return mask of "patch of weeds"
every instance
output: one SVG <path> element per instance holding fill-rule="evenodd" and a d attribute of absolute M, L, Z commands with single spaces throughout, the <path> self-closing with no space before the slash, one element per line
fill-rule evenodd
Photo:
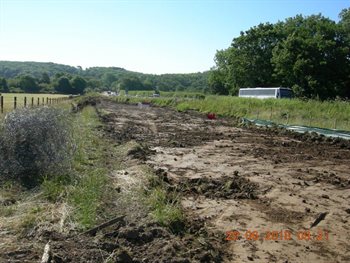
<path fill-rule="evenodd" d="M 98 159 L 100 153 L 98 151 L 100 147 L 101 138 L 97 137 L 93 130 L 100 124 L 97 114 L 94 108 L 90 106 L 84 108 L 77 116 L 76 120 L 74 123 L 74 130 L 80 132 L 75 132 L 74 136 L 74 140 L 77 145 L 77 149 L 74 156 L 74 160 L 73 164 L 74 168 L 80 170 L 80 165 L 91 165 L 94 160 Z"/>
<path fill-rule="evenodd" d="M 106 195 L 108 194 L 106 190 L 108 186 L 107 181 L 108 180 L 107 176 L 106 161 L 109 157 L 110 152 L 106 150 L 109 146 L 100 135 L 96 128 L 101 124 L 98 119 L 97 112 L 93 107 L 87 106 L 77 115 L 77 120 L 75 126 L 79 130 L 79 134 L 76 134 L 76 139 L 78 147 L 73 164 L 74 171 L 78 174 L 76 182 L 70 188 L 68 195 L 68 201 L 74 208 L 74 217 L 83 229 L 89 228 L 96 224 L 96 223 L 101 216 L 104 205 L 106 202 Z"/>
<path fill-rule="evenodd" d="M 16 207 L 14 206 L 1 206 L 0 209 L 0 216 L 7 217 L 9 217 L 15 214 L 16 210 Z"/>
<path fill-rule="evenodd" d="M 12 199 L 16 200 L 20 198 L 19 193 L 20 192 L 22 191 L 22 187 L 11 180 L 6 181 L 2 182 L 1 183 L 0 189 L 2 198 L 8 199 Z"/>
<path fill-rule="evenodd" d="M 24 233 L 34 228 L 36 225 L 39 219 L 40 217 L 41 219 L 42 214 L 45 209 L 42 207 L 37 206 L 32 208 L 31 208 L 29 212 L 25 214 L 21 221 L 20 226 L 22 228 L 23 232 Z"/>
<path fill-rule="evenodd" d="M 150 189 L 146 190 L 146 194 L 145 203 L 149 206 L 151 210 L 151 214 L 156 221 L 161 225 L 167 227 L 174 233 L 180 233 L 184 231 L 185 223 L 185 217 L 181 208 L 179 194 L 175 192 L 169 190 L 163 182 L 153 175 L 149 179 L 149 183 Z"/>
<path fill-rule="evenodd" d="M 41 188 L 43 192 L 43 196 L 48 200 L 52 202 L 57 202 L 59 199 L 64 197 L 67 193 L 67 186 L 72 183 L 72 179 L 70 175 L 60 175 L 50 178 L 46 177 L 41 185 Z"/>
<path fill-rule="evenodd" d="M 26 232 L 31 229 L 36 225 L 36 222 L 37 218 L 35 214 L 29 213 L 30 214 L 26 214 L 22 219 L 20 226 L 23 230 L 23 232 Z"/>
<path fill-rule="evenodd" d="M 75 216 L 77 220 L 81 225 L 85 229 L 90 227 L 94 225 L 98 217 L 98 210 L 102 203 L 105 192 L 105 188 L 107 184 L 107 178 L 103 169 L 99 169 L 91 172 L 80 179 L 79 182 L 70 193 L 69 199 L 75 208 Z"/>

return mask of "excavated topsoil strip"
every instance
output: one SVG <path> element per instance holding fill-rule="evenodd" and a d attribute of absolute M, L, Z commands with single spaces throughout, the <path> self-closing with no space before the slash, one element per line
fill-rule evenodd
<path fill-rule="evenodd" d="M 99 107 L 106 111 L 103 117 L 107 125 L 106 130 L 113 139 L 120 143 L 130 140 L 135 140 L 142 144 L 142 150 L 135 155 L 156 169 L 161 169 L 160 174 L 172 190 L 183 193 L 183 205 L 190 219 L 201 220 L 211 229 L 222 233 L 222 239 L 225 239 L 225 231 L 238 231 L 241 235 L 237 241 L 227 241 L 229 248 L 223 257 L 222 262 L 345 262 L 350 261 L 350 246 L 348 239 L 350 232 L 348 225 L 349 216 L 350 162 L 350 145 L 347 141 L 327 138 L 313 134 L 298 134 L 281 129 L 250 126 L 238 128 L 236 119 L 225 118 L 216 120 L 208 120 L 206 116 L 195 112 L 180 113 L 170 109 L 157 107 L 139 108 L 134 105 L 116 104 L 104 101 Z M 292 234 L 292 240 L 265 240 L 266 233 L 288 229 Z M 307 230 L 312 231 L 313 238 L 320 233 L 324 234 L 322 240 L 298 240 L 297 233 Z M 248 230 L 260 233 L 259 240 L 247 240 L 245 234 Z M 309 228 L 323 212 L 327 215 L 315 228 Z M 326 241 L 325 232 L 330 237 Z"/>

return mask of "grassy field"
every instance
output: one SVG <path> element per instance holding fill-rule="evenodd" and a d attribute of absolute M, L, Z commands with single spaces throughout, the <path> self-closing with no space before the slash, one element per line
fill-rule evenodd
<path fill-rule="evenodd" d="M 38 97 L 40 101 L 40 105 L 42 104 L 42 100 L 43 98 L 46 105 L 46 98 L 56 98 L 67 97 L 67 95 L 55 94 L 37 94 L 17 93 L 1 93 L 1 94 L 4 98 L 4 112 L 7 112 L 12 110 L 14 106 L 14 97 L 18 98 L 17 99 L 17 107 L 20 108 L 24 106 L 24 97 L 27 97 L 27 105 L 31 105 L 31 101 L 33 97 L 34 99 L 34 105 L 37 105 L 37 101 Z"/>
<path fill-rule="evenodd" d="M 279 124 L 300 125 L 343 130 L 350 130 L 350 103 L 343 101 L 320 101 L 312 100 L 304 101 L 297 99 L 263 99 L 243 98 L 228 96 L 218 96 L 210 95 L 202 99 L 190 99 L 170 97 L 150 98 L 128 97 L 118 97 L 117 101 L 124 101 L 128 100 L 129 102 L 148 101 L 160 106 L 171 106 L 180 111 L 189 110 L 197 110 L 204 113 L 213 112 L 220 116 L 243 117 L 253 119 L 268 120 Z"/>
<path fill-rule="evenodd" d="M 183 91 L 171 92 L 161 91 L 160 94 L 161 97 L 184 98 L 191 98 L 204 99 L 205 97 L 205 95 L 201 93 L 197 92 L 181 92 Z M 132 96 L 149 97 L 153 95 L 154 93 L 154 91 L 129 91 L 128 94 Z"/>

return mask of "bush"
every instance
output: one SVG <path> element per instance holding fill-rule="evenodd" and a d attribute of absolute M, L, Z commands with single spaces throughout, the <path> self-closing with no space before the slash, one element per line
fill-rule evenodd
<path fill-rule="evenodd" d="M 44 177 L 48 177 L 59 174 L 65 173 L 69 167 L 70 161 L 75 148 L 71 130 L 69 114 L 63 110 L 45 107 L 33 109 L 22 109 L 7 114 L 0 128 L 0 179 L 13 179 L 21 181 L 27 187 L 33 187 L 42 181 Z"/>

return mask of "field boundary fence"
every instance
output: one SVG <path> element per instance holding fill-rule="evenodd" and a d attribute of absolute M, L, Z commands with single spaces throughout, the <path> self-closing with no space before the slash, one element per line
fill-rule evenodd
<path fill-rule="evenodd" d="M 242 118 L 244 123 L 253 123 L 258 126 L 265 126 L 269 127 L 276 126 L 280 127 L 300 133 L 309 133 L 314 132 L 318 134 L 321 134 L 327 137 L 340 138 L 350 140 L 350 131 L 342 129 L 337 129 L 337 119 L 315 119 L 311 117 L 307 118 L 304 122 L 297 122 L 297 125 L 294 121 L 290 122 L 289 116 L 285 116 L 284 121 L 280 119 L 278 120 L 271 118 L 268 120 L 259 118 L 259 114 L 256 114 L 255 118 L 246 118 L 248 117 Z M 326 120 L 331 121 L 332 128 L 329 128 L 313 126 L 313 122 L 318 123 L 326 121 Z M 338 127 L 340 126 L 338 122 Z"/>
<path fill-rule="evenodd" d="M 280 125 L 293 126 L 316 127 L 322 129 L 326 129 L 346 131 L 350 132 L 350 116 L 347 118 L 339 118 L 325 115 L 323 116 L 315 116 L 311 113 L 299 113 L 291 112 L 293 113 L 287 111 L 283 112 L 277 109 L 272 110 L 250 110 L 243 115 L 243 117 L 251 120 L 271 122 Z"/>
<path fill-rule="evenodd" d="M 29 96 L 19 97 L 15 96 L 11 98 L 5 99 L 7 98 L 2 95 L 0 95 L 0 114 L 4 114 L 7 112 L 14 110 L 18 108 L 32 108 L 42 106 L 59 104 L 70 99 L 70 96 L 54 97 L 41 97 Z"/>

